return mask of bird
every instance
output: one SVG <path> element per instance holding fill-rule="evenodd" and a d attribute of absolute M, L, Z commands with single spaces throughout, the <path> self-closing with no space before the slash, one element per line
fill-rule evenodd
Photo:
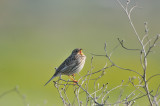
<path fill-rule="evenodd" d="M 53 79 L 58 76 L 64 75 L 68 75 L 71 79 L 72 80 L 75 82 L 79 82 L 75 80 L 70 76 L 72 75 L 74 76 L 75 74 L 80 72 L 83 68 L 85 63 L 86 57 L 82 52 L 82 49 L 81 48 L 77 48 L 75 49 L 74 49 L 69 57 L 57 68 L 55 73 L 54 74 L 50 79 L 44 86 L 45 86 Z"/>

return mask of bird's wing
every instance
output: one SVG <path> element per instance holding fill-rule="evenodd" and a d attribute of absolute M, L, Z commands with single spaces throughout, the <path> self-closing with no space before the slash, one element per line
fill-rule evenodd
<path fill-rule="evenodd" d="M 63 72 L 67 70 L 71 70 L 77 63 L 76 59 L 74 58 L 76 57 L 70 56 L 57 68 L 59 69 L 57 69 L 55 74 L 57 74 Z"/>

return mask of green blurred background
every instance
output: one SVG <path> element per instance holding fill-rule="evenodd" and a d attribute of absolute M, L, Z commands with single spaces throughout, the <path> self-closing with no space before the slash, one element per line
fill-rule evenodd
<path fill-rule="evenodd" d="M 123 39 L 128 47 L 133 48 L 140 47 L 124 12 L 116 0 L 1 0 L 0 3 L 0 94 L 13 88 L 18 84 L 20 92 L 26 96 L 26 102 L 31 106 L 37 106 L 35 105 L 43 106 L 45 100 L 47 102 L 47 106 L 56 105 L 62 105 L 62 102 L 56 89 L 51 83 L 44 87 L 44 85 L 54 73 L 54 68 L 59 66 L 64 59 L 71 54 L 72 49 L 79 47 L 83 48 L 87 58 L 86 64 L 81 75 L 86 74 L 90 67 L 90 62 L 91 56 L 88 52 L 99 54 L 104 54 L 104 43 L 107 42 L 107 46 L 108 52 L 111 52 L 118 43 L 117 38 Z M 160 7 L 160 0 L 137 0 L 136 2 L 139 7 L 133 11 L 132 18 L 139 34 L 144 35 L 144 22 L 148 21 L 149 33 L 152 37 L 160 32 L 160 13 L 159 15 Z M 141 73 L 141 68 L 139 60 L 139 53 L 126 51 L 120 47 L 114 51 L 112 58 L 115 63 L 123 67 L 131 68 L 137 70 Z M 116 86 L 121 83 L 121 80 L 128 80 L 129 76 L 135 76 L 132 72 L 123 71 L 121 70 L 114 69 L 112 70 L 107 70 L 105 76 L 102 80 L 111 84 L 111 86 Z M 148 57 L 148 74 L 153 75 L 160 72 L 159 64 L 160 56 L 160 50 L 158 45 Z M 0 98 L 0 106 L 22 106 L 23 102 L 19 96 L 14 92 L 11 93 Z M 102 68 L 105 65 L 106 59 L 101 57 L 94 57 L 94 63 L 95 71 Z M 160 81 L 160 77 L 156 77 L 151 80 L 150 85 L 151 89 L 156 89 Z M 64 75 L 63 78 L 68 79 Z"/>

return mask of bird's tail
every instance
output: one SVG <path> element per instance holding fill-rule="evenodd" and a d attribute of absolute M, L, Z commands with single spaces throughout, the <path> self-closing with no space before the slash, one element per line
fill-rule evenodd
<path fill-rule="evenodd" d="M 57 76 L 55 75 L 53 75 L 51 79 L 43 86 L 45 86 L 54 78 Z"/>

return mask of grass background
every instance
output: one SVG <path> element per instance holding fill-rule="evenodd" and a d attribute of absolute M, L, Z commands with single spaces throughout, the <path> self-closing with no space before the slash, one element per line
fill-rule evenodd
<path fill-rule="evenodd" d="M 81 0 L 77 1 L 69 0 L 22 0 L 1 0 L 0 3 L 0 71 L 0 94 L 8 90 L 14 88 L 17 84 L 20 88 L 20 92 L 26 95 L 26 101 L 32 106 L 38 105 L 43 106 L 44 101 L 47 100 L 47 106 L 56 105 L 63 105 L 56 89 L 51 82 L 47 87 L 42 86 L 47 82 L 54 72 L 54 67 L 58 67 L 66 57 L 70 55 L 71 51 L 75 48 L 80 47 L 84 49 L 87 57 L 86 64 L 81 75 L 85 74 L 90 68 L 90 62 L 91 56 L 87 52 L 102 54 L 104 53 L 103 47 L 105 42 L 107 42 L 109 53 L 118 43 L 117 38 L 123 39 L 128 47 L 133 48 L 138 48 L 139 46 L 138 42 L 124 12 L 117 2 L 116 0 Z M 159 11 L 160 7 L 159 8 L 160 0 L 138 0 L 136 2 L 140 8 L 136 8 L 132 15 L 133 22 L 134 22 L 138 32 L 142 35 L 144 34 L 144 22 L 148 21 L 149 33 L 152 36 L 159 33 L 160 23 L 159 21 L 160 17 Z M 141 73 L 141 67 L 139 64 L 139 53 L 126 51 L 119 47 L 112 56 L 113 61 L 118 65 L 128 67 L 137 70 Z M 126 81 L 130 76 L 134 76 L 134 74 L 130 72 L 115 69 L 111 70 L 107 70 L 103 81 L 108 82 L 113 86 L 120 84 L 122 79 Z M 148 56 L 148 74 L 152 75 L 159 73 L 160 67 L 159 69 L 160 51 L 159 46 L 157 46 L 152 53 Z M 23 106 L 23 101 L 17 96 L 18 95 L 14 92 L 0 98 L 0 106 Z M 94 60 L 95 71 L 102 68 L 105 64 L 105 58 L 97 57 Z M 160 77 L 156 77 L 151 80 L 150 85 L 151 89 L 156 89 L 159 83 Z M 139 104 L 145 104 L 140 99 Z M 68 79 L 65 75 L 62 77 Z"/>

